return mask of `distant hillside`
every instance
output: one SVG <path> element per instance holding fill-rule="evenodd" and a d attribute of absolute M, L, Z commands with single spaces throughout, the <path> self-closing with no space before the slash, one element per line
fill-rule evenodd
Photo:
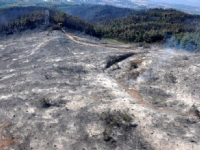
<path fill-rule="evenodd" d="M 31 29 L 38 28 L 42 26 L 44 26 L 45 18 L 45 10 L 49 10 L 50 14 L 50 18 L 49 19 L 50 23 L 48 27 L 48 28 L 55 29 L 60 29 L 61 26 L 76 30 L 83 31 L 86 33 L 95 35 L 93 27 L 93 25 L 87 22 L 75 17 L 66 14 L 53 9 L 46 8 L 42 7 L 36 7 L 31 6 L 27 7 L 15 7 L 11 8 L 3 9 L 0 10 L 1 17 L 0 18 L 1 21 L 0 26 L 0 33 L 3 34 L 11 34 L 16 32 L 20 32 L 27 29 Z"/>
<path fill-rule="evenodd" d="M 167 9 L 171 8 L 182 11 L 187 13 L 196 14 L 200 14 L 200 2 L 189 0 L 185 1 L 179 0 L 181 1 L 177 1 L 171 0 L 172 1 L 160 0 L 56 0 L 57 3 L 59 1 L 63 4 L 76 5 L 76 4 L 80 5 L 81 4 L 87 5 L 91 4 L 98 5 L 110 5 L 118 7 L 136 9 L 142 9 L 159 8 Z M 55 0 L 48 0 L 48 2 L 55 2 Z"/>
<path fill-rule="evenodd" d="M 41 7 L 26 7 L 28 8 L 24 7 L 23 8 L 21 7 L 10 7 L 12 8 L 8 8 L 2 9 L 0 11 L 0 25 L 4 24 L 8 24 L 12 21 L 23 15 L 25 15 L 32 12 L 36 11 L 40 11 L 45 9 Z"/>
<path fill-rule="evenodd" d="M 90 22 L 96 23 L 100 23 L 105 22 L 109 20 L 126 17 L 127 16 L 131 14 L 134 10 L 126 8 L 120 8 L 112 6 L 104 5 L 76 5 L 72 6 L 69 6 L 65 11 L 64 9 L 62 10 L 71 15 L 76 16 L 82 19 L 86 20 Z"/>
<path fill-rule="evenodd" d="M 176 9 L 189 13 L 196 14 L 200 14 L 200 2 L 197 2 L 197 0 L 193 1 L 192 0 L 182 1 L 183 0 L 178 1 L 170 0 L 171 1 L 161 0 L 0 0 L 0 8 L 3 8 L 13 6 L 36 6 L 53 7 L 56 5 L 66 5 L 74 5 L 81 4 L 88 5 L 86 4 L 101 5 L 110 5 L 118 7 L 128 8 L 135 9 L 142 9 L 157 8 L 161 8 L 165 9 L 170 8 Z"/>

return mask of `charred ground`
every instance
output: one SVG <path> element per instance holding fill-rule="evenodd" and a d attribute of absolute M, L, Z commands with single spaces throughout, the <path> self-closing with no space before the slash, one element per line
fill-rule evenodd
<path fill-rule="evenodd" d="M 128 21 L 128 17 L 121 20 L 111 21 L 106 28 L 95 27 L 94 25 L 79 19 L 54 10 L 50 10 L 51 15 L 50 22 L 51 29 L 60 29 L 61 25 L 68 28 L 62 28 L 62 31 L 50 30 L 46 31 L 38 27 L 43 26 L 45 7 L 38 10 L 34 9 L 23 16 L 12 16 L 17 18 L 1 26 L 2 34 L 0 44 L 0 124 L 0 149 L 39 149 L 71 149 L 75 150 L 98 149 L 108 150 L 113 149 L 145 149 L 149 150 L 178 149 L 195 150 L 199 149 L 200 108 L 199 97 L 199 54 L 158 47 L 141 48 L 136 44 L 113 44 L 88 35 L 101 34 L 107 37 L 113 37 L 110 31 L 123 27 L 123 20 Z M 175 20 L 181 15 L 182 19 L 178 23 L 184 23 L 193 16 L 173 10 L 171 14 L 168 10 L 155 9 L 145 12 L 132 16 L 134 21 L 139 20 L 138 29 L 142 29 L 147 25 L 142 20 L 148 19 L 148 15 L 153 15 L 154 21 L 163 20 L 155 29 L 166 23 L 168 17 L 174 23 L 173 34 L 181 39 L 185 34 L 189 35 L 182 44 L 191 43 L 187 40 L 196 30 L 190 28 L 185 30 L 185 26 L 179 26 Z M 88 36 L 83 33 L 67 30 L 70 28 L 86 32 Z M 146 34 L 144 40 L 153 38 Z M 198 46 L 192 43 L 194 48 L 198 50 Z M 159 35 L 146 29 L 155 36 Z M 169 45 L 177 44 L 169 41 Z M 13 8 L 14 13 L 18 8 Z M 198 36 L 194 39 L 198 42 Z M 28 11 L 28 7 L 23 9 Z M 173 13 L 177 15 L 171 17 Z M 131 24 L 127 29 L 131 29 Z"/>
<path fill-rule="evenodd" d="M 23 32 L 22 35 L 12 35 L 2 38 L 0 45 L 1 50 L 0 75 L 1 85 L 0 116 L 2 125 L 0 142 L 1 148 L 14 149 L 78 149 L 125 149 L 129 150 L 136 149 L 182 149 L 182 146 L 189 150 L 199 148 L 199 95 L 198 91 L 199 85 L 198 67 L 199 63 L 199 55 L 195 55 L 187 52 L 168 51 L 161 48 L 144 49 L 128 46 L 112 47 L 112 45 L 98 44 L 88 45 L 92 43 L 97 43 L 97 39 L 89 37 L 86 40 L 84 34 L 71 32 L 73 40 L 67 35 L 60 31 L 54 31 L 47 36 L 47 31 L 29 31 Z M 86 43 L 89 39 L 90 43 Z"/>

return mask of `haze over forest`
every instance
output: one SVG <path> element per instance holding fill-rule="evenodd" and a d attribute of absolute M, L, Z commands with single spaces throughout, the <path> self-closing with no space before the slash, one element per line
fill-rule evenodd
<path fill-rule="evenodd" d="M 175 0 L 177 1 L 171 0 L 27 0 L 23 1 L 15 0 L 8 0 L 4 1 L 0 1 L 0 7 L 2 7 L 6 5 L 13 6 L 22 5 L 20 6 L 41 5 L 46 5 L 51 4 L 55 5 L 59 4 L 63 5 L 70 4 L 68 5 L 81 4 L 96 4 L 111 5 L 115 6 L 132 8 L 136 9 L 153 8 L 173 8 L 184 11 L 190 13 L 196 14 L 200 14 L 200 2 L 197 0 Z"/>

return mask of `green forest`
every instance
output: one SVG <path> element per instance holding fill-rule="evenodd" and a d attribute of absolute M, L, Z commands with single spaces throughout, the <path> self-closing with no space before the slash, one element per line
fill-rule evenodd
<path fill-rule="evenodd" d="M 74 30 L 83 31 L 87 33 L 88 34 L 92 35 L 94 33 L 90 33 L 89 30 L 93 30 L 94 27 L 95 26 L 87 22 L 76 17 L 71 16 L 53 9 L 46 8 L 40 7 L 36 7 L 30 6 L 32 7 L 17 7 L 4 9 L 0 10 L 0 30 L 0 34 L 7 34 L 5 35 L 12 34 L 17 32 L 21 32 L 27 29 L 32 29 L 39 28 L 43 26 L 44 26 L 45 20 L 45 10 L 49 10 L 50 15 L 49 16 L 49 20 L 50 24 L 45 28 L 49 30 L 60 29 L 60 27 L 64 27 L 69 28 Z M 1 17 L 4 16 L 3 19 Z"/>
<path fill-rule="evenodd" d="M 173 47 L 184 49 L 195 52 L 200 51 L 200 15 L 192 15 L 185 13 L 172 9 L 154 9 L 133 11 L 129 16 L 123 18 L 111 20 L 103 22 L 97 24 L 88 22 L 59 11 L 52 9 L 48 9 L 50 12 L 50 25 L 46 27 L 49 30 L 59 29 L 62 27 L 80 31 L 93 36 L 100 38 L 109 38 L 114 39 L 128 43 L 134 43 L 132 42 L 152 44 L 153 43 L 167 43 L 168 46 Z M 44 25 L 45 11 L 48 8 L 38 7 L 13 7 L 15 8 L 4 9 L 0 10 L 0 15 L 9 20 L 7 22 L 0 17 L 0 34 L 11 34 L 17 32 L 21 32 L 27 29 L 33 29 L 38 28 Z M 18 12 L 26 12 L 24 13 L 16 13 Z"/>
<path fill-rule="evenodd" d="M 185 13 L 172 9 L 150 9 L 145 11 L 146 10 L 137 11 L 133 13 L 129 16 L 122 19 L 118 19 L 103 23 L 100 27 L 96 27 L 95 31 L 98 36 L 106 38 L 113 38 L 121 41 L 128 42 L 156 43 L 155 42 L 169 43 L 169 46 L 173 46 L 193 51 L 200 50 L 200 36 L 199 32 L 200 26 L 200 15 L 192 15 Z"/>

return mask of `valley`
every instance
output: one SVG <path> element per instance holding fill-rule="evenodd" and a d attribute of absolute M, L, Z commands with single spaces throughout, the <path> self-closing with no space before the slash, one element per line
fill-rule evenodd
<path fill-rule="evenodd" d="M 66 149 L 73 150 L 134 150 L 169 150 L 173 149 L 178 150 L 198 150 L 200 147 L 200 109 L 199 94 L 200 82 L 199 71 L 200 57 L 199 53 L 191 53 L 186 51 L 170 49 L 164 47 L 152 46 L 149 48 L 138 47 L 132 44 L 113 44 L 82 33 L 63 28 L 64 29 L 59 31 L 54 30 L 50 32 L 38 30 L 27 30 L 23 32 L 1 37 L 0 44 L 0 118 L 1 122 L 0 129 L 0 150 L 9 149 L 20 150 L 24 149 L 47 150 L 51 150 L 55 149 L 60 150 Z"/>

